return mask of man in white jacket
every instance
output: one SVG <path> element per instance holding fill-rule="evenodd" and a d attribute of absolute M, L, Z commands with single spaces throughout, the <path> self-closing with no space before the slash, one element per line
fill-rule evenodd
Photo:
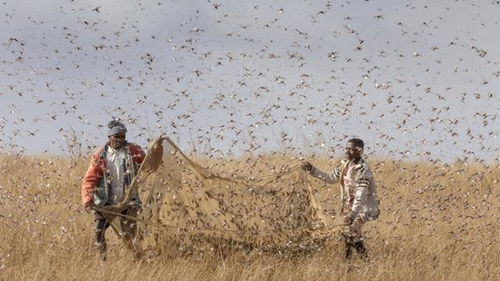
<path fill-rule="evenodd" d="M 315 167 L 310 162 L 303 162 L 302 166 L 304 170 L 309 171 L 312 176 L 319 178 L 329 183 L 335 183 L 340 181 L 341 203 L 340 214 L 344 215 L 344 222 L 350 228 L 347 232 L 343 234 L 346 246 L 345 258 L 351 258 L 353 248 L 363 257 L 367 257 L 366 249 L 363 242 L 362 230 L 361 229 L 364 222 L 377 219 L 379 215 L 379 202 L 377 198 L 375 182 L 370 168 L 367 163 L 362 157 L 364 147 L 364 143 L 361 139 L 353 138 L 347 142 L 345 153 L 346 158 L 342 160 L 334 170 L 329 173 L 323 171 Z"/>

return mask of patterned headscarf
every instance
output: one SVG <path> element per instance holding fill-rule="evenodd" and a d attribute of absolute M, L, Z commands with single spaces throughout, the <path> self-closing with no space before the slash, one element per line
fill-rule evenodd
<path fill-rule="evenodd" d="M 107 125 L 109 129 L 108 132 L 108 136 L 116 135 L 117 134 L 122 133 L 126 133 L 127 131 L 127 130 L 124 124 L 118 120 L 114 119 L 109 122 L 108 123 Z"/>

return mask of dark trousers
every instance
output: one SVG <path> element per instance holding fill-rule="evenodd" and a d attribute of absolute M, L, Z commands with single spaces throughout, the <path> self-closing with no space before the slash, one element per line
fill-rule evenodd
<path fill-rule="evenodd" d="M 110 226 L 110 222 L 106 218 L 106 216 L 101 213 L 95 211 L 95 222 L 96 244 L 97 247 L 101 253 L 101 254 L 105 254 L 107 250 L 107 246 L 105 236 L 106 229 Z M 120 224 L 119 234 L 123 239 L 126 243 L 126 246 L 130 248 L 134 248 L 133 247 L 132 243 L 137 231 L 137 226 L 135 221 L 131 219 L 119 216 L 116 216 L 115 220 L 119 220 Z M 121 212 L 121 214 L 133 217 L 137 217 L 137 208 L 131 207 Z"/>

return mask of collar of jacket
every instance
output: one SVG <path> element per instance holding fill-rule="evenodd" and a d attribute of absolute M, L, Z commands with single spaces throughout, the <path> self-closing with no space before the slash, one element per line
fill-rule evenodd
<path fill-rule="evenodd" d="M 362 168 L 365 164 L 366 163 L 364 159 L 362 158 L 360 158 L 359 162 L 353 166 L 353 169 L 357 169 L 355 170 Z M 348 166 L 349 162 L 349 160 L 347 159 L 343 159 L 341 162 L 341 166 L 346 167 Z"/>
<path fill-rule="evenodd" d="M 109 142 L 105 142 L 107 143 L 102 147 L 102 149 L 99 154 L 100 159 L 105 159 L 107 154 L 107 151 L 109 146 Z M 124 146 L 130 147 L 131 144 L 127 142 L 125 142 Z"/>

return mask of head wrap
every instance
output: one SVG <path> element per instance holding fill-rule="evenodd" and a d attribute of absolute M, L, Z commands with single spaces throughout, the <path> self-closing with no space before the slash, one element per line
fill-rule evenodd
<path fill-rule="evenodd" d="M 109 129 L 108 132 L 108 136 L 116 135 L 117 134 L 122 133 L 126 133 L 127 131 L 127 130 L 124 124 L 118 120 L 114 119 L 112 121 L 108 122 L 108 125 L 107 125 Z"/>

